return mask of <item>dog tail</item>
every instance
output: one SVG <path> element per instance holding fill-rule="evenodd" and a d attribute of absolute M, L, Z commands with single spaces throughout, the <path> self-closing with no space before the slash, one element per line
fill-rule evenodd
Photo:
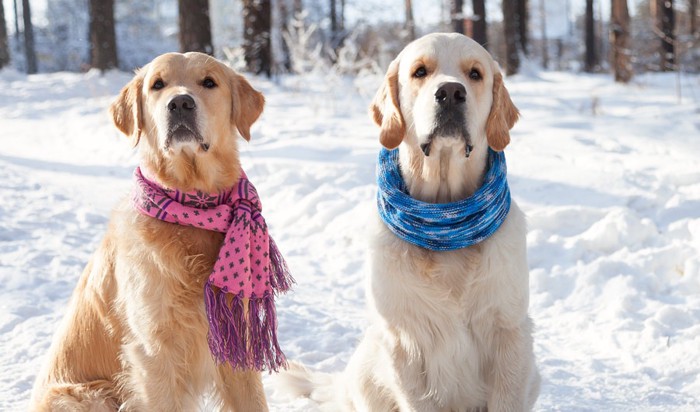
<path fill-rule="evenodd" d="M 280 371 L 275 380 L 274 385 L 278 393 L 285 395 L 290 398 L 306 397 L 319 404 L 323 410 L 338 402 L 337 396 L 340 395 L 336 392 L 341 386 L 336 384 L 339 375 L 312 371 L 299 362 L 290 361 L 288 369 Z"/>
<path fill-rule="evenodd" d="M 106 380 L 96 380 L 85 383 L 54 383 L 47 387 L 41 396 L 35 398 L 31 410 L 37 412 L 79 411 L 92 412 L 113 412 L 119 409 L 114 383 Z"/>

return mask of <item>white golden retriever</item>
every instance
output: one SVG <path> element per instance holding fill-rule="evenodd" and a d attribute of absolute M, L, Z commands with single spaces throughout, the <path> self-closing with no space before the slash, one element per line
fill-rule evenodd
<path fill-rule="evenodd" d="M 308 396 L 320 403 L 324 409 L 336 411 L 502 411 L 524 411 L 532 408 L 538 396 L 540 379 L 534 362 L 531 321 L 528 315 L 528 269 L 526 257 L 526 225 L 523 213 L 513 202 L 505 221 L 493 235 L 475 246 L 449 251 L 431 251 L 401 240 L 378 218 L 371 246 L 372 270 L 367 286 L 371 325 L 342 375 L 324 375 L 310 372 L 298 363 L 278 379 L 279 389 L 297 396 Z M 431 34 L 409 44 L 390 65 L 384 82 L 371 106 L 372 116 L 381 129 L 380 142 L 388 149 L 399 148 L 400 171 L 412 198 L 431 203 L 446 203 L 467 198 L 481 186 L 488 166 L 488 147 L 501 152 L 510 141 L 509 131 L 519 116 L 504 86 L 498 66 L 486 50 L 469 38 L 456 34 Z M 445 98 L 455 100 L 449 113 L 442 106 Z"/>

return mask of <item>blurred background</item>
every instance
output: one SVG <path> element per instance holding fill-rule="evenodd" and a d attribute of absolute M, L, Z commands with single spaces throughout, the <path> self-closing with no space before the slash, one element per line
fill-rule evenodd
<path fill-rule="evenodd" d="M 169 51 L 202 51 L 226 60 L 238 69 L 269 76 L 291 73 L 302 74 L 319 71 L 356 75 L 366 72 L 380 72 L 405 44 L 425 33 L 436 31 L 457 31 L 473 37 L 490 51 L 509 74 L 517 73 L 530 64 L 546 69 L 612 73 L 618 81 L 628 82 L 635 73 L 663 71 L 700 72 L 700 37 L 698 0 L 516 0 L 509 1 L 461 0 L 52 0 L 3 0 L 0 6 L 0 67 L 11 66 L 22 72 L 86 71 L 91 68 L 131 70 L 146 63 L 158 54 Z"/>
<path fill-rule="evenodd" d="M 700 411 L 700 73 L 699 0 L 451 0 L 0 0 L 0 253 L 0 411 L 26 411 L 32 386 L 78 278 L 104 234 L 112 208 L 131 191 L 133 168 L 139 163 L 138 148 L 113 127 L 107 108 L 133 76 L 132 71 L 164 52 L 197 50 L 212 54 L 243 72 L 266 97 L 265 111 L 253 128 L 251 142 L 238 142 L 242 165 L 264 199 L 266 219 L 298 282 L 295 291 L 279 298 L 279 333 L 287 356 L 325 373 L 343 371 L 367 325 L 364 285 L 369 266 L 368 240 L 376 218 L 375 162 L 380 143 L 367 110 L 390 61 L 410 40 L 433 31 L 461 31 L 485 45 L 509 75 L 505 83 L 521 114 L 508 147 L 508 180 L 515 200 L 528 216 L 528 254 L 530 273 L 530 312 L 535 324 L 535 352 L 543 380 L 536 411 Z M 265 377 L 272 412 L 310 412 L 316 410 L 311 400 L 289 400 L 275 394 Z M 212 410 L 214 403 L 204 398 L 202 410 Z"/>

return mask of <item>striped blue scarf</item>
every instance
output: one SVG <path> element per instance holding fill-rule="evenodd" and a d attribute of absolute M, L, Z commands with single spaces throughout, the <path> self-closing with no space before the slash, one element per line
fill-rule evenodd
<path fill-rule="evenodd" d="M 396 236 L 410 243 L 430 250 L 443 251 L 460 249 L 479 243 L 495 233 L 504 221 L 510 209 L 511 199 L 506 177 L 507 171 L 504 153 L 489 149 L 489 169 L 485 177 L 483 185 L 470 197 L 456 202 L 439 204 L 422 202 L 411 197 L 399 171 L 399 149 L 389 151 L 382 147 L 379 157 L 377 168 L 378 193 L 377 198 L 379 213 L 383 221 Z"/>

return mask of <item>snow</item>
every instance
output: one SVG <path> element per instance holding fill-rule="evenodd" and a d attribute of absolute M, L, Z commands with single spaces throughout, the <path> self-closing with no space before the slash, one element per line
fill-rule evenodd
<path fill-rule="evenodd" d="M 683 411 L 700 410 L 700 162 L 700 77 L 682 77 L 684 98 L 679 102 L 675 92 L 676 78 L 670 74 L 640 75 L 630 86 L 615 85 L 608 76 L 534 71 L 505 80 L 522 115 L 506 151 L 512 195 L 527 213 L 531 295 L 530 312 L 536 325 L 535 352 L 544 382 L 536 410 L 593 411 Z M 34 379 L 78 277 L 105 230 L 111 207 L 129 191 L 131 172 L 137 161 L 131 142 L 117 133 L 105 108 L 131 76 L 127 73 L 60 73 L 26 76 L 10 70 L 0 74 L 0 330 L 0 411 L 25 411 Z M 242 163 L 261 194 L 270 227 L 298 282 L 294 291 L 279 300 L 280 337 L 287 356 L 326 372 L 341 372 L 366 327 L 363 282 L 367 269 L 367 227 L 375 211 L 374 167 L 378 148 L 377 131 L 367 115 L 367 104 L 380 78 L 359 81 L 311 76 L 284 78 L 275 83 L 256 77 L 251 82 L 265 93 L 268 104 L 249 144 L 241 142 Z M 265 379 L 272 411 L 314 411 L 308 399 L 287 400 L 273 391 L 269 375 Z"/>

